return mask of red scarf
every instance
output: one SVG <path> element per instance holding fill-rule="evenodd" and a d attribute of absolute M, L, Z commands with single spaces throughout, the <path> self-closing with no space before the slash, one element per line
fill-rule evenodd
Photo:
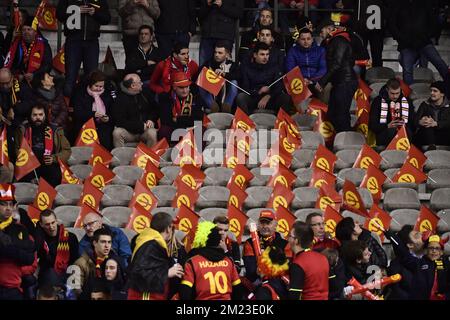
<path fill-rule="evenodd" d="M 330 37 L 328 38 L 327 43 L 328 44 L 331 40 L 332 39 L 339 36 L 344 37 L 347 41 L 351 42 L 351 39 L 349 33 L 345 30 L 347 29 L 336 29 L 330 33 Z"/>
<path fill-rule="evenodd" d="M 67 230 L 65 230 L 64 226 L 60 224 L 59 229 L 59 238 L 56 255 L 54 267 L 55 271 L 59 274 L 64 274 L 66 271 L 69 263 L 70 257 L 69 238 L 69 234 Z"/>
<path fill-rule="evenodd" d="M 11 69 L 16 55 L 17 50 L 20 44 L 23 54 L 23 59 L 18 63 L 23 63 L 26 67 L 26 73 L 32 73 L 39 69 L 43 60 L 45 50 L 45 46 L 44 41 L 40 36 L 36 36 L 35 40 L 34 40 L 27 49 L 25 42 L 20 38 L 16 38 L 12 44 L 6 58 L 5 57 L 4 67 Z"/>
<path fill-rule="evenodd" d="M 190 116 L 192 111 L 193 96 L 191 93 L 185 98 L 180 101 L 180 99 L 176 96 L 175 92 L 172 92 L 173 103 L 172 110 L 172 115 L 175 122 L 177 117 L 182 116 Z"/>
<path fill-rule="evenodd" d="M 103 262 L 104 261 L 109 257 L 107 256 L 103 258 L 100 258 L 95 256 L 95 268 L 96 277 L 98 278 L 102 278 L 102 273 L 101 266 Z"/>
<path fill-rule="evenodd" d="M 45 146 L 44 155 L 51 155 L 53 150 L 53 131 L 51 127 L 50 126 L 46 126 L 45 131 L 45 140 L 44 144 Z M 28 126 L 25 133 L 25 137 L 29 145 L 32 146 L 32 128 Z"/>

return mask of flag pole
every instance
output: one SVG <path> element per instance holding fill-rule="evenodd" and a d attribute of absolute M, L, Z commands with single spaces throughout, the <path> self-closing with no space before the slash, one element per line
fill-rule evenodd
<path fill-rule="evenodd" d="M 225 81 L 231 85 L 235 87 L 248 95 L 251 96 L 251 94 L 242 88 L 231 81 L 230 81 L 225 78 L 224 79 Z"/>
<path fill-rule="evenodd" d="M 39 182 L 39 180 L 36 170 L 34 169 L 33 171 L 35 175 L 37 182 Z"/>
<path fill-rule="evenodd" d="M 273 82 L 268 86 L 270 88 L 276 83 L 283 79 L 287 74 L 288 73 L 285 74 Z"/>

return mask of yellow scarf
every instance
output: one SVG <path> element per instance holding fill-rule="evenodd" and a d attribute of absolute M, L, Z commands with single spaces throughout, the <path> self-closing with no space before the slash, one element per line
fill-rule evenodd
<path fill-rule="evenodd" d="M 4 230 L 6 228 L 10 225 L 12 224 L 13 220 L 13 219 L 14 218 L 10 217 L 5 221 L 0 223 L 0 230 Z"/>
<path fill-rule="evenodd" d="M 163 238 L 160 233 L 155 230 L 151 228 L 146 228 L 146 229 L 142 231 L 139 235 L 136 240 L 136 245 L 133 251 L 132 259 L 140 247 L 147 242 L 153 240 L 157 241 L 157 242 L 160 246 L 164 248 L 168 256 L 168 248 L 166 242 Z"/>

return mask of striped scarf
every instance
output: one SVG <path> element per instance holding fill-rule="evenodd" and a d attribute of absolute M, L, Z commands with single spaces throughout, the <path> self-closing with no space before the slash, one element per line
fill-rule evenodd
<path fill-rule="evenodd" d="M 59 231 L 59 239 L 57 248 L 55 261 L 54 268 L 57 274 L 63 274 L 65 273 L 69 263 L 70 257 L 69 238 L 69 234 L 67 230 L 65 230 L 64 226 L 60 224 Z"/>
<path fill-rule="evenodd" d="M 380 123 L 385 124 L 383 123 L 387 123 L 388 113 L 389 111 L 391 115 L 391 121 L 395 120 L 396 119 L 400 119 L 404 120 L 405 123 L 408 123 L 409 113 L 409 104 L 406 98 L 402 97 L 401 103 L 397 102 L 391 101 L 389 105 L 388 104 L 384 98 L 382 98 L 381 106 Z"/>

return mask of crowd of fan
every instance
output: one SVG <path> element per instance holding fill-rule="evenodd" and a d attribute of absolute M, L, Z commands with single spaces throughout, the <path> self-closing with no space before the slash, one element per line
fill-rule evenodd
<path fill-rule="evenodd" d="M 303 1 L 280 1 L 284 6 L 299 10 L 280 12 L 280 33 L 274 24 L 273 14 L 267 1 L 250 1 L 261 9 L 248 19 L 253 28 L 242 34 L 237 60 L 231 57 L 235 40 L 235 22 L 243 16 L 244 0 L 201 0 L 197 13 L 195 0 L 120 0 L 119 8 L 123 29 L 123 41 L 126 57 L 124 76 L 120 79 L 110 79 L 98 69 L 100 27 L 111 21 L 107 0 L 100 0 L 81 6 L 81 30 L 68 27 L 67 7 L 78 2 L 73 0 L 59 0 L 57 6 L 57 18 L 65 27 L 65 76 L 52 69 L 52 54 L 49 44 L 40 31 L 33 28 L 33 16 L 21 9 L 19 28 L 12 26 L 3 42 L 4 67 L 0 71 L 0 99 L 2 127 L 6 126 L 10 165 L 0 167 L 0 182 L 11 183 L 14 161 L 24 137 L 41 163 L 36 173 L 55 187 L 62 180 L 57 159 L 67 161 L 71 152 L 70 148 L 84 123 L 92 117 L 95 121 L 100 143 L 109 150 L 142 140 L 150 147 L 162 138 L 170 139 L 174 129 L 191 127 L 206 114 L 217 112 L 233 113 L 237 105 L 248 114 L 262 111 L 276 113 L 281 106 L 291 114 L 302 111 L 285 91 L 281 82 L 272 83 L 296 66 L 300 67 L 306 83 L 314 95 L 328 104 L 328 116 L 337 132 L 350 131 L 350 106 L 358 84 L 358 76 L 363 78 L 367 64 L 359 65 L 354 62 L 371 58 L 373 67 L 382 66 L 383 38 L 388 30 L 398 42 L 404 82 L 413 84 L 413 69 L 419 60 L 427 60 L 435 66 L 443 80 L 430 85 L 430 97 L 416 112 L 410 100 L 403 96 L 398 79 L 391 79 L 372 102 L 369 127 L 376 135 L 378 145 L 386 145 L 404 124 L 412 141 L 420 146 L 450 145 L 449 70 L 434 46 L 433 41 L 447 18 L 444 6 L 419 0 L 373 1 L 382 8 L 382 29 L 369 31 L 366 24 L 357 19 L 357 1 L 309 1 L 312 8 L 347 8 L 356 10 L 340 26 L 323 14 L 313 14 L 308 18 L 303 16 Z M 397 235 L 387 232 L 397 256 L 390 264 L 383 249 L 367 230 L 363 230 L 350 218 L 343 219 L 336 228 L 337 241 L 324 233 L 323 217 L 319 214 L 308 217 L 305 224 L 297 222 L 286 240 L 276 233 L 276 217 L 262 214 L 257 225 L 262 249 L 270 248 L 260 262 L 250 239 L 245 243 L 242 258 L 236 243 L 227 237 L 229 222 L 224 218 L 201 226 L 189 255 L 175 235 L 171 218 L 163 214 L 154 215 L 151 227 L 130 243 L 121 230 L 107 225 L 93 212 L 82 221 L 87 234 L 79 241 L 56 222 L 55 214 L 50 210 L 42 212 L 36 228 L 24 210 L 15 208 L 12 185 L 3 185 L 0 204 L 0 299 L 64 298 L 77 299 L 189 299 L 196 298 L 211 299 L 246 298 L 253 293 L 257 299 L 342 299 L 351 297 L 352 287 L 345 285 L 352 276 L 362 284 L 366 283 L 368 265 L 378 266 L 381 274 L 402 274 L 402 280 L 379 293 L 390 299 L 444 299 L 449 296 L 450 284 L 448 261 L 443 258 L 442 239 L 419 234 L 407 225 Z M 216 96 L 194 85 L 202 66 L 210 68 L 229 81 Z M 198 20 L 201 34 L 199 64 L 189 58 L 189 40 L 196 32 Z M 295 18 L 294 32 L 290 34 L 289 18 Z M 36 175 L 31 173 L 20 181 L 32 181 Z M 318 45 L 314 37 L 318 33 L 324 40 Z M 82 64 L 84 76 L 78 75 Z M 370 41 L 371 55 L 366 51 Z M 221 276 L 211 278 L 212 272 Z M 19 216 L 21 224 L 14 223 Z"/>

